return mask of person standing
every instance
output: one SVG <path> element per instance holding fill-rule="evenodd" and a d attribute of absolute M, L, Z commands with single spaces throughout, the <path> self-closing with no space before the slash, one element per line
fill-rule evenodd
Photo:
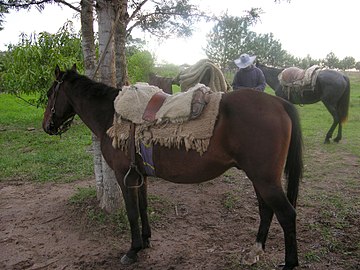
<path fill-rule="evenodd" d="M 257 56 L 250 56 L 247 54 L 241 54 L 239 59 L 234 60 L 235 64 L 240 68 L 235 75 L 234 79 L 232 84 L 233 90 L 239 90 L 247 88 L 251 88 L 260 91 L 264 91 L 266 86 L 266 82 L 265 77 L 262 71 L 253 64 Z"/>

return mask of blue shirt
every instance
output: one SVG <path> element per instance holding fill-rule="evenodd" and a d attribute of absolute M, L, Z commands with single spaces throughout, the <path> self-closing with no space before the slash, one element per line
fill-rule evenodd
<path fill-rule="evenodd" d="M 236 73 L 233 81 L 232 86 L 234 90 L 238 90 L 244 88 L 253 88 L 260 91 L 264 91 L 264 90 L 266 86 L 266 81 L 263 73 L 260 69 L 253 65 L 252 66 L 242 69 L 241 69 Z"/>

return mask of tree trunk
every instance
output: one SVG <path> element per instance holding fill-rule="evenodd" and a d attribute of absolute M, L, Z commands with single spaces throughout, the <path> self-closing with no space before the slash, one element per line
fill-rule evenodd
<path fill-rule="evenodd" d="M 129 18 L 127 11 L 127 0 L 119 0 L 118 5 L 116 11 L 118 13 L 119 19 L 116 23 L 115 34 L 115 38 L 116 72 L 116 84 L 118 88 L 120 88 L 125 85 L 129 85 L 128 75 L 127 71 L 126 48 L 126 29 Z"/>
<path fill-rule="evenodd" d="M 99 29 L 99 43 L 100 65 L 99 72 L 100 81 L 111 86 L 116 86 L 115 65 L 114 38 L 112 32 L 115 16 L 113 6 L 111 1 L 101 0 L 97 2 L 97 9 Z M 122 205 L 122 198 L 119 185 L 116 180 L 115 175 L 104 159 L 105 158 L 101 157 L 101 171 L 99 167 L 95 174 L 99 175 L 96 181 L 97 185 L 98 197 L 100 201 L 100 206 L 108 212 L 113 213 Z M 93 145 L 97 145 L 94 150 L 94 159 L 100 166 L 99 150 L 99 142 Z"/>
<path fill-rule="evenodd" d="M 85 75 L 93 79 L 94 77 L 96 57 L 95 44 L 93 22 L 93 4 L 94 4 L 93 0 L 82 0 L 81 3 L 81 20 L 82 42 L 82 47 L 84 58 Z M 92 133 L 92 144 L 94 160 L 94 170 L 96 182 L 97 197 L 100 201 L 103 196 L 103 185 L 102 162 L 102 157 L 100 147 L 100 143 L 97 137 Z"/>

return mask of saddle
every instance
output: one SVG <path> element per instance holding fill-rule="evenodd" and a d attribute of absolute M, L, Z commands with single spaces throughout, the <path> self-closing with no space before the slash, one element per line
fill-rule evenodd
<path fill-rule="evenodd" d="M 211 92 L 209 88 L 201 84 L 198 84 L 191 88 L 186 92 L 178 93 L 174 95 L 167 94 L 157 87 L 142 83 L 127 87 L 120 91 L 118 97 L 114 100 L 114 105 L 116 113 L 120 118 L 139 125 L 150 125 L 159 124 L 165 122 L 178 123 L 182 123 L 195 118 L 199 116 L 209 100 L 208 96 Z"/>
<path fill-rule="evenodd" d="M 314 65 L 309 68 L 305 70 L 295 67 L 290 67 L 285 69 L 279 74 L 278 78 L 281 85 L 285 87 L 291 88 L 305 88 L 313 90 L 315 87 L 318 71 L 320 71 L 320 67 L 316 65 Z"/>

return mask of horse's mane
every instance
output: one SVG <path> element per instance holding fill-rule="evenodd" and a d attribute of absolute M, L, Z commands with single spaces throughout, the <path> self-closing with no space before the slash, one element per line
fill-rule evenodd
<path fill-rule="evenodd" d="M 112 95 L 115 98 L 120 90 L 122 89 L 118 89 L 107 85 L 103 83 L 92 80 L 86 76 L 80 74 L 73 70 L 67 70 L 63 79 L 64 81 L 68 81 L 73 84 L 76 88 L 80 90 L 80 94 L 85 97 L 89 97 L 93 96 L 95 97 Z"/>

